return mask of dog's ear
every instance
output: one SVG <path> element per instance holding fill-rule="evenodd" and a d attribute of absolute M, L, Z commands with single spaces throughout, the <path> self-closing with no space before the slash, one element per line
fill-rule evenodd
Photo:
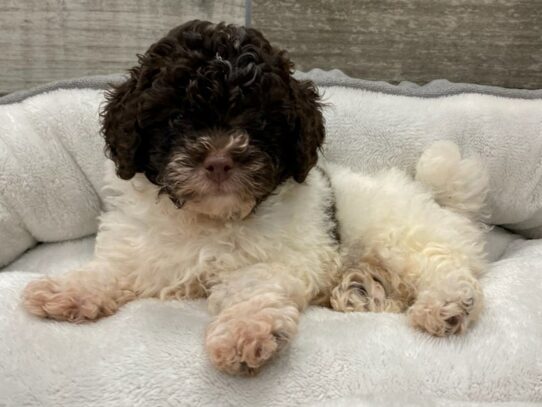
<path fill-rule="evenodd" d="M 291 77 L 291 86 L 293 94 L 296 116 L 295 128 L 294 167 L 293 176 L 294 180 L 300 183 L 304 181 L 309 172 L 314 166 L 318 159 L 318 152 L 324 141 L 325 135 L 325 129 L 323 116 L 321 110 L 322 107 L 318 93 L 311 81 L 298 81 Z"/>
<path fill-rule="evenodd" d="M 181 60 L 180 56 L 187 52 L 184 35 L 192 30 L 194 26 L 206 27 L 212 23 L 201 24 L 196 20 L 190 22 L 171 31 L 168 35 L 152 45 L 143 55 L 138 56 L 138 65 L 130 70 L 128 79 L 123 83 L 113 87 L 106 93 L 106 104 L 101 113 L 102 121 L 102 133 L 105 139 L 107 156 L 115 162 L 118 176 L 123 179 L 130 179 L 138 172 L 145 172 L 148 178 L 147 164 L 149 159 L 147 150 L 151 138 L 155 138 L 161 133 L 151 134 L 153 129 L 156 124 L 164 121 L 171 113 L 171 107 L 179 105 L 179 101 L 183 96 L 180 91 L 184 87 L 170 85 L 180 83 L 184 73 L 190 71 L 191 67 L 179 63 L 172 69 L 166 69 L 172 55 L 176 55 Z M 197 33 L 191 37 L 200 38 Z"/>
<path fill-rule="evenodd" d="M 106 93 L 106 104 L 101 113 L 102 119 L 102 132 L 106 145 L 106 155 L 115 163 L 118 176 L 123 179 L 130 179 L 138 172 L 142 172 L 144 164 L 138 156 L 138 152 L 142 139 L 138 125 L 139 107 L 143 87 L 140 81 L 141 72 L 139 67 L 131 69 L 129 78 L 121 84 L 113 87 Z"/>

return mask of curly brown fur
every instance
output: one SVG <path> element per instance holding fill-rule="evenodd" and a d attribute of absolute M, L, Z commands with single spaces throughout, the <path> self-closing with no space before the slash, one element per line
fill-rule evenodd
<path fill-rule="evenodd" d="M 214 142 L 227 135 L 244 135 L 248 140 L 248 145 L 234 157 L 237 176 L 230 181 L 230 189 L 241 188 L 240 195 L 246 195 L 246 189 L 240 186 L 251 185 L 251 196 L 245 199 L 256 203 L 262 200 L 290 176 L 302 183 L 317 160 L 317 152 L 324 139 L 324 127 L 318 95 L 311 82 L 298 81 L 291 76 L 293 65 L 284 51 L 274 47 L 255 29 L 195 20 L 173 29 L 139 58 L 139 64 L 130 70 L 128 80 L 109 91 L 103 115 L 103 131 L 108 156 L 115 162 L 118 176 L 123 179 L 130 179 L 137 173 L 144 173 L 151 182 L 161 186 L 179 203 L 200 194 L 201 180 L 197 173 L 207 155 L 213 149 Z M 175 172 L 185 174 L 180 180 L 172 177 Z M 184 165 L 182 172 L 176 164 L 172 173 L 172 162 Z M 191 184 L 189 172 L 196 174 Z"/>

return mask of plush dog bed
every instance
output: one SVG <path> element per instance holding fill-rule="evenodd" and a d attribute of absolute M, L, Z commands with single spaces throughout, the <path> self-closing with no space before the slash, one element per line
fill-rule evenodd
<path fill-rule="evenodd" d="M 0 275 L 0 406 L 130 406 L 195 405 L 274 406 L 476 405 L 499 401 L 512 406 L 542 402 L 542 150 L 542 91 L 509 90 L 439 81 L 420 87 L 405 82 L 399 86 L 351 79 L 338 71 L 315 71 L 297 76 L 315 80 L 325 98 L 328 139 L 324 152 L 326 158 L 370 173 L 391 165 L 411 170 L 422 149 L 439 138 L 457 141 L 466 155 L 479 155 L 487 165 L 491 179 L 491 223 L 505 227 L 494 227 L 489 237 L 491 269 L 481 280 L 486 294 L 486 309 L 481 319 L 464 337 L 434 338 L 410 328 L 402 314 L 342 314 L 314 307 L 302 317 L 299 334 L 291 346 L 254 378 L 233 378 L 213 370 L 203 350 L 204 329 L 209 320 L 204 301 L 166 302 L 143 300 L 130 303 L 113 316 L 91 324 L 79 325 L 36 319 L 23 311 L 19 297 L 24 284 L 40 275 L 64 272 L 91 259 L 98 215 L 102 206 L 103 143 L 99 135 L 99 109 L 107 83 L 123 80 L 119 75 L 63 82 L 0 98 L 0 266 L 4 266 Z"/>

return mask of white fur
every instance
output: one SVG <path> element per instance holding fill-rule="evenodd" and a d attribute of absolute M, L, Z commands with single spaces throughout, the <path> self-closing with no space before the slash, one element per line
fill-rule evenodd
<path fill-rule="evenodd" d="M 398 311 L 407 307 L 413 325 L 436 335 L 462 332 L 481 310 L 482 295 L 476 279 L 485 267 L 482 228 L 456 208 L 468 207 L 471 214 L 476 207 L 450 199 L 445 202 L 452 210 L 440 206 L 432 197 L 431 188 L 413 180 L 401 171 L 394 169 L 369 177 L 332 165 L 327 166 L 332 188 L 320 170 L 314 168 L 303 185 L 287 180 L 246 219 L 225 221 L 210 218 L 193 211 L 176 208 L 166 195 L 158 197 L 158 189 L 140 174 L 128 182 L 118 179 L 110 165 L 107 172 L 107 187 L 110 191 L 109 211 L 103 215 L 97 238 L 95 259 L 82 269 L 29 284 L 25 292 L 25 303 L 28 310 L 40 316 L 77 321 L 89 320 L 113 313 L 123 303 L 139 297 L 179 298 L 209 296 L 209 310 L 218 315 L 208 329 L 206 343 L 211 359 L 219 369 L 232 373 L 252 373 L 289 341 L 296 331 L 299 314 L 309 303 L 329 303 L 337 310 L 364 310 L 346 308 L 360 292 L 347 285 L 360 276 L 364 279 L 380 270 L 387 270 L 365 288 L 367 292 L 390 296 L 392 287 L 406 296 L 397 295 Z M 487 178 L 480 176 L 482 168 L 467 164 L 480 173 L 465 174 L 464 188 L 476 189 L 475 201 L 481 203 L 487 191 Z M 340 251 L 330 232 L 333 226 L 327 214 L 334 194 L 342 239 Z M 466 163 L 457 157 L 453 147 L 435 149 L 444 162 L 448 151 L 450 155 L 449 171 L 442 174 L 444 180 Z M 371 302 L 376 305 L 382 298 L 373 297 Z M 439 184 L 441 195 L 446 184 Z"/>

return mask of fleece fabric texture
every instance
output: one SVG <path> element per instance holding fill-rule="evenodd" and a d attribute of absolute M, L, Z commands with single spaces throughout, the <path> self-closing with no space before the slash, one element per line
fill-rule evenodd
<path fill-rule="evenodd" d="M 24 284 L 43 273 L 52 274 L 64 272 L 92 258 L 93 238 L 39 246 L 9 266 L 0 277 L 0 396 L 0 405 L 15 406 L 333 406 L 428 406 L 483 405 L 492 401 L 523 402 L 542 402 L 542 311 L 540 300 L 542 289 L 542 241 L 507 236 L 507 247 L 482 281 L 486 297 L 486 309 L 480 321 L 464 337 L 434 338 L 409 328 L 404 315 L 363 313 L 342 314 L 313 306 L 302 318 L 298 335 L 291 347 L 253 378 L 235 378 L 217 372 L 207 360 L 203 346 L 204 329 L 210 320 L 203 301 L 175 301 L 141 300 L 130 303 L 113 316 L 85 325 L 41 320 L 27 315 L 21 307 L 19 297 Z"/>
<path fill-rule="evenodd" d="M 26 283 L 39 275 L 65 272 L 91 259 L 94 242 L 92 235 L 97 230 L 96 218 L 102 206 L 103 143 L 99 135 L 98 113 L 106 83 L 122 80 L 117 75 L 62 83 L 0 99 L 0 266 L 12 262 L 0 272 L 0 406 L 159 406 L 163 405 L 376 406 L 475 406 L 500 401 L 506 406 L 542 404 L 542 240 L 528 240 L 496 228 L 491 234 L 490 255 L 494 262 L 482 281 L 486 297 L 486 309 L 479 323 L 464 336 L 445 339 L 433 338 L 409 328 L 403 315 L 383 314 L 342 314 L 314 307 L 302 317 L 299 335 L 290 348 L 254 378 L 233 378 L 217 372 L 210 366 L 203 349 L 203 333 L 209 320 L 204 301 L 164 302 L 153 300 L 136 301 L 122 308 L 118 314 L 91 324 L 77 325 L 36 319 L 26 314 L 20 304 L 20 292 Z M 315 71 L 298 77 L 315 79 L 325 96 L 328 140 L 324 153 L 327 159 L 369 172 L 394 165 L 411 170 L 422 149 L 436 139 L 454 139 L 465 153 L 481 155 L 490 171 L 492 223 L 505 225 L 528 236 L 542 236 L 542 165 L 542 93 L 535 91 L 512 91 L 439 81 L 421 88 L 408 83 L 400 86 L 356 80 L 337 72 Z"/>
<path fill-rule="evenodd" d="M 102 184 L 104 166 L 103 141 L 99 135 L 99 119 L 98 110 L 103 98 L 103 91 L 86 89 L 69 90 L 60 89 L 44 94 L 40 94 L 26 99 L 20 103 L 0 105 L 0 266 L 7 264 L 37 242 L 52 242 L 78 238 L 95 233 L 101 206 L 100 191 Z"/>

